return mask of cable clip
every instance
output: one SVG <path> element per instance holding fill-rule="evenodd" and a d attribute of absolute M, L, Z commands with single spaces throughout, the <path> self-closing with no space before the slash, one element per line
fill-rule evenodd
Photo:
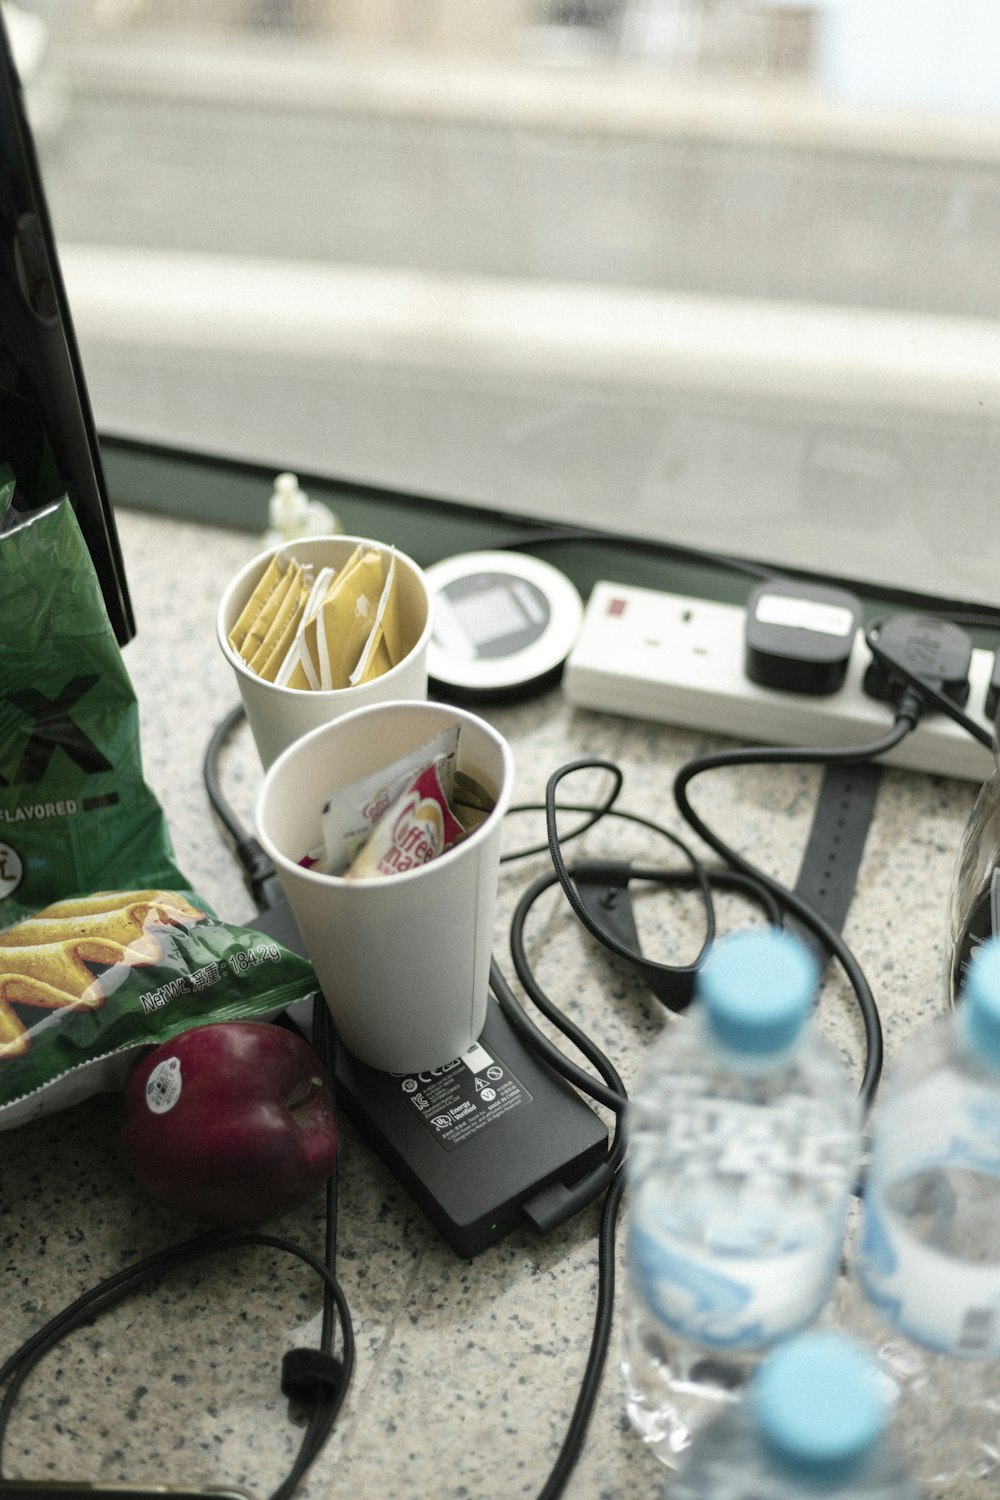
<path fill-rule="evenodd" d="M 281 1391 L 286 1398 L 305 1408 L 310 1408 L 322 1397 L 329 1399 L 340 1391 L 344 1377 L 343 1365 L 335 1355 L 318 1349 L 297 1348 L 287 1352 L 282 1359 Z"/>
<path fill-rule="evenodd" d="M 674 1012 L 684 1011 L 691 1002 L 699 962 L 688 966 L 669 966 L 646 959 L 641 953 L 628 884 L 634 878 L 653 879 L 652 871 L 637 871 L 630 862 L 604 859 L 580 859 L 568 869 L 580 901 L 596 929 L 629 951 L 630 959 L 645 982 L 660 1001 Z M 663 879 L 668 880 L 672 876 L 664 871 Z"/>

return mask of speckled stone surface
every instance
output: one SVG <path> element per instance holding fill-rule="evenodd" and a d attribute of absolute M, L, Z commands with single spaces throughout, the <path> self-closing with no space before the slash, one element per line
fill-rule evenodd
<path fill-rule="evenodd" d="M 542 1487 L 566 1428 L 586 1358 L 596 1291 L 595 1208 L 544 1239 L 519 1231 L 473 1261 L 461 1261 L 435 1234 L 385 1167 L 346 1123 L 342 1128 L 339 1267 L 359 1343 L 355 1379 L 336 1431 L 302 1488 L 302 1496 L 530 1497 Z M 275 1252 L 255 1249 L 172 1275 L 80 1332 L 32 1375 L 14 1412 L 5 1444 L 5 1473 L 14 1476 L 243 1486 L 263 1498 L 282 1480 L 300 1436 L 279 1389 L 281 1357 L 290 1345 L 313 1342 L 319 1325 L 320 1290 L 310 1271 Z M 210 732 L 238 698 L 215 639 L 215 605 L 229 576 L 257 549 L 256 538 L 121 511 L 118 519 L 140 631 L 124 656 L 139 698 L 146 778 L 165 808 L 180 865 L 193 887 L 229 921 L 248 922 L 253 906 L 207 807 L 200 766 Z M 196 1229 L 151 1201 L 127 1176 L 119 1149 L 120 1099 L 105 1095 L 11 1132 L 0 1143 L 1 1351 L 4 1356 L 79 1292 L 143 1255 L 180 1240 Z M 957 844 L 975 792 L 970 784 L 887 770 L 846 930 L 882 1010 L 888 1060 L 914 1026 L 942 1010 L 945 906 Z M 582 756 L 610 757 L 624 772 L 620 805 L 683 832 L 671 799 L 672 777 L 691 754 L 721 742 L 663 726 L 573 710 L 556 689 L 530 702 L 485 713 L 511 740 L 517 764 L 517 801 L 537 802 L 556 767 Z M 628 1086 L 652 1042 L 670 1022 L 642 984 L 583 934 L 556 892 L 532 915 L 528 943 L 541 981 L 613 1058 Z M 691 794 L 709 824 L 778 878 L 793 883 L 819 777 L 813 768 L 757 768 L 703 777 Z M 592 1500 L 660 1494 L 668 1473 L 630 1431 L 623 1416 L 617 1325 L 598 1407 L 566 1495 Z M 680 963 L 697 951 L 699 914 L 693 897 L 658 894 L 637 901 L 641 941 L 650 955 Z M 836 973 L 824 986 L 819 1021 L 859 1078 L 863 1042 L 851 993 Z M 226 792 L 241 815 L 249 820 L 261 775 L 247 733 L 240 732 L 223 761 Z M 576 852 L 664 856 L 662 840 L 622 821 L 588 833 Z M 506 923 L 524 884 L 548 863 L 541 856 L 502 867 L 495 950 L 510 975 Z M 319 1200 L 273 1226 L 315 1253 L 323 1248 Z M 542 827 L 537 812 L 509 819 L 506 849 L 536 842 Z M 564 788 L 585 801 L 603 782 L 588 773 Z M 748 912 L 729 896 L 719 902 L 722 924 L 742 921 Z"/>

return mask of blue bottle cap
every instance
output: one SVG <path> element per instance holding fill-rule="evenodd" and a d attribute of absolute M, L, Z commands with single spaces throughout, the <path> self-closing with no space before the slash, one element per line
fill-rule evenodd
<path fill-rule="evenodd" d="M 750 1400 L 761 1438 L 777 1459 L 805 1477 L 831 1480 L 857 1466 L 881 1437 L 887 1420 L 887 1402 L 879 1387 L 875 1365 L 865 1351 L 848 1337 L 834 1332 L 814 1331 L 797 1336 L 779 1347 L 762 1362 L 750 1386 Z"/>
<path fill-rule="evenodd" d="M 754 928 L 719 939 L 711 951 L 698 977 L 698 995 L 704 1004 L 710 1030 L 721 1044 L 736 1052 L 765 1056 L 783 1051 L 793 1043 L 807 1018 L 819 979 L 818 965 L 804 942 L 777 928 Z"/>
<path fill-rule="evenodd" d="M 961 1006 L 964 1010 L 966 1042 L 984 1062 L 993 1067 L 1000 1067 L 1000 937 L 993 937 L 980 945 L 973 954 L 969 962 Z"/>

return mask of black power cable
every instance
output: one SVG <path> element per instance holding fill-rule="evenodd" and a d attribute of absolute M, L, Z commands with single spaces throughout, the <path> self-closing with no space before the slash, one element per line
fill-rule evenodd
<path fill-rule="evenodd" d="M 866 1062 L 859 1092 L 867 1110 L 872 1106 L 881 1074 L 883 1055 L 881 1026 L 877 1008 L 867 979 L 841 935 L 807 903 L 726 844 L 693 809 L 688 796 L 688 786 L 699 775 L 708 770 L 757 764 L 837 764 L 872 760 L 892 749 L 910 733 L 921 717 L 922 705 L 916 692 L 908 689 L 904 694 L 891 729 L 882 737 L 865 745 L 836 747 L 755 747 L 727 749 L 693 758 L 676 774 L 673 791 L 678 810 L 691 828 L 732 868 L 757 881 L 817 936 L 840 964 L 857 997 L 866 1036 Z"/>
<path fill-rule="evenodd" d="M 326 1235 L 322 1260 L 289 1239 L 253 1230 L 211 1230 L 151 1255 L 89 1289 L 32 1335 L 0 1368 L 0 1494 L 8 1484 L 2 1476 L 2 1447 L 16 1400 L 31 1370 L 66 1337 L 144 1286 L 171 1272 L 206 1258 L 247 1247 L 271 1248 L 295 1257 L 313 1269 L 323 1282 L 323 1313 L 318 1349 L 292 1349 L 283 1357 L 282 1389 L 308 1414 L 305 1427 L 292 1467 L 269 1500 L 289 1500 L 330 1434 L 347 1393 L 355 1363 L 355 1341 L 349 1308 L 336 1274 L 336 1165 L 326 1185 Z M 334 1038 L 326 1005 L 318 996 L 313 1007 L 313 1034 L 316 1051 L 331 1073 Z M 341 1351 L 339 1358 L 333 1352 L 335 1325 L 340 1327 Z"/>
<path fill-rule="evenodd" d="M 269 856 L 254 835 L 245 828 L 222 789 L 220 774 L 220 760 L 226 746 L 245 720 L 243 705 L 238 705 L 223 718 L 212 733 L 203 760 L 203 779 L 210 806 L 229 848 L 242 869 L 246 886 L 258 910 L 270 909 L 283 899 L 279 880 Z"/>
<path fill-rule="evenodd" d="M 349 1308 L 339 1283 L 324 1262 L 290 1240 L 256 1231 L 211 1231 L 154 1254 L 90 1289 L 43 1326 L 0 1368 L 0 1386 L 7 1385 L 0 1407 L 0 1448 L 18 1395 L 32 1369 L 70 1333 L 92 1322 L 96 1316 L 118 1304 L 143 1285 L 157 1281 L 170 1272 L 206 1258 L 248 1247 L 270 1248 L 295 1256 L 311 1268 L 322 1280 L 338 1316 L 342 1332 L 342 1354 L 338 1361 L 331 1355 L 325 1363 L 315 1363 L 307 1387 L 297 1383 L 294 1391 L 309 1400 L 310 1414 L 293 1466 L 284 1480 L 273 1492 L 270 1500 L 288 1500 L 324 1444 L 346 1395 L 353 1369 L 355 1350 Z M 294 1372 L 307 1361 L 294 1361 L 286 1354 L 285 1370 Z M 316 1351 L 292 1351 L 293 1355 L 315 1355 Z"/>
<path fill-rule="evenodd" d="M 538 1496 L 538 1500 L 556 1500 L 562 1493 L 582 1450 L 591 1415 L 599 1392 L 607 1357 L 613 1320 L 615 1284 L 615 1253 L 617 1222 L 625 1184 L 624 1174 L 619 1166 L 612 1178 L 605 1196 L 598 1235 L 598 1296 L 592 1337 L 583 1379 L 567 1432 L 554 1465 Z"/>
<path fill-rule="evenodd" d="M 547 846 L 555 870 L 534 880 L 522 895 L 511 921 L 510 944 L 515 970 L 529 998 L 595 1068 L 600 1081 L 573 1062 L 531 1021 L 493 960 L 490 985 L 505 1014 L 519 1034 L 563 1077 L 615 1114 L 615 1133 L 607 1159 L 560 1202 L 564 1216 L 605 1194 L 601 1219 L 597 1306 L 591 1344 L 571 1424 L 539 1500 L 557 1500 L 581 1451 L 599 1389 L 610 1343 L 614 1293 L 614 1256 L 618 1215 L 625 1186 L 627 1092 L 615 1067 L 591 1038 L 572 1022 L 542 989 L 528 963 L 524 939 L 525 921 L 539 896 L 558 882 L 577 918 L 597 940 L 623 958 L 634 962 L 642 958 L 593 921 L 574 888 L 574 867 L 566 865 L 560 846 L 559 812 L 591 813 L 594 809 L 556 802 L 556 790 L 564 777 L 579 770 L 602 769 L 612 773 L 613 791 L 601 804 L 602 814 L 637 823 L 657 833 L 683 853 L 688 867 L 677 871 L 643 864 L 630 867 L 638 876 L 663 884 L 695 885 L 700 889 L 709 931 L 715 934 L 711 887 L 716 884 L 737 890 L 762 905 L 775 926 L 780 920 L 780 904 L 761 882 L 733 870 L 706 871 L 682 841 L 653 820 L 620 810 L 613 805 L 623 780 L 620 768 L 599 758 L 587 758 L 560 768 L 547 781 L 545 803 Z M 683 983 L 691 970 L 658 964 L 657 969 Z M 706 940 L 693 968 L 699 966 L 710 943 Z M 516 810 L 541 810 L 532 804 Z"/>

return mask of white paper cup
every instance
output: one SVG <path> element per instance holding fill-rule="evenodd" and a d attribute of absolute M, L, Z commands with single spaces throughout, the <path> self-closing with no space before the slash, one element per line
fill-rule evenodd
<path fill-rule="evenodd" d="M 359 709 L 309 733 L 285 750 L 265 774 L 256 809 L 257 836 L 272 860 L 343 1044 L 363 1063 L 394 1074 L 443 1066 L 463 1053 L 478 1037 L 485 1022 L 503 817 L 513 792 L 514 768 L 511 748 L 496 730 L 478 717 L 450 705 L 402 700 Z M 321 814 L 330 793 L 400 758 L 455 722 L 461 726 L 457 766 L 480 782 L 496 802 L 485 822 L 452 849 L 410 872 L 356 881 L 322 874 L 297 862 L 322 844 Z"/>
<path fill-rule="evenodd" d="M 371 539 L 340 535 L 309 537 L 278 545 L 252 559 L 231 581 L 221 599 L 217 614 L 217 634 L 221 649 L 234 670 L 246 716 L 262 765 L 265 771 L 285 748 L 309 731 L 353 709 L 378 701 L 426 698 L 428 648 L 432 630 L 431 597 L 422 569 L 406 555 L 395 550 L 397 584 L 403 628 L 412 648 L 393 668 L 366 683 L 334 690 L 307 690 L 276 686 L 253 673 L 228 643 L 230 632 L 273 556 L 284 549 L 301 563 L 340 568 L 359 544 L 386 553 L 391 549 Z"/>

